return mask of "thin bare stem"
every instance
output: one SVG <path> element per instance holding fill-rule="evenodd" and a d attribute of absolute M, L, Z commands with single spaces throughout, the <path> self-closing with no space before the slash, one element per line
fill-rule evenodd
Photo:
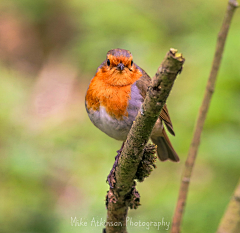
<path fill-rule="evenodd" d="M 217 75 L 220 65 L 225 43 L 232 18 L 236 8 L 237 8 L 238 4 L 236 0 L 229 0 L 227 9 L 223 23 L 218 36 L 216 49 L 211 71 L 209 77 L 206 88 L 202 104 L 200 108 L 199 113 L 198 119 L 196 124 L 192 141 L 190 147 L 188 155 L 183 173 L 177 204 L 174 215 L 173 220 L 172 226 L 171 233 L 180 233 L 180 227 L 186 202 L 190 180 L 197 154 L 200 143 L 200 139 L 204 124 L 207 114 L 212 96 L 214 91 Z"/>

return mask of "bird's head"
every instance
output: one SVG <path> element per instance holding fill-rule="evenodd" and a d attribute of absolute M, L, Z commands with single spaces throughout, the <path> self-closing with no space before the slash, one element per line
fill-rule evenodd
<path fill-rule="evenodd" d="M 96 75 L 98 75 L 100 79 L 101 78 L 107 83 L 112 86 L 124 86 L 129 85 L 136 81 L 136 80 L 142 76 L 142 74 L 138 67 L 133 61 L 133 58 L 131 52 L 127 50 L 121 49 L 114 49 L 109 51 L 108 51 L 106 59 L 103 63 L 99 68 Z"/>

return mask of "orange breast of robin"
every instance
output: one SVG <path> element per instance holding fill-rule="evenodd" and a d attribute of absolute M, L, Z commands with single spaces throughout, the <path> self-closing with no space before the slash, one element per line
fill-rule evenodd
<path fill-rule="evenodd" d="M 98 111 L 101 107 L 105 107 L 106 112 L 111 116 L 121 120 L 125 115 L 127 118 L 128 114 L 127 110 L 129 99 L 130 99 L 131 85 L 143 75 L 138 69 L 135 69 L 131 72 L 123 74 L 119 73 L 112 73 L 108 71 L 103 69 L 99 69 L 95 76 L 91 81 L 86 96 L 86 102 L 87 108 Z"/>

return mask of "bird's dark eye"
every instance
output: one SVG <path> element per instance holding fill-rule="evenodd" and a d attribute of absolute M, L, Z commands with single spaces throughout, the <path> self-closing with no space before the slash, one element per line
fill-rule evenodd
<path fill-rule="evenodd" d="M 110 66 L 110 60 L 108 58 L 107 63 L 107 65 Z"/>
<path fill-rule="evenodd" d="M 131 67 L 133 64 L 133 60 L 131 60 Z"/>

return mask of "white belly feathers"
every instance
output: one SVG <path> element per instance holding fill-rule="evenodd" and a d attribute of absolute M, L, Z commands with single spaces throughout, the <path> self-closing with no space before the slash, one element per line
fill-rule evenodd
<path fill-rule="evenodd" d="M 109 136 L 117 140 L 125 141 L 127 137 L 127 135 L 132 125 L 132 124 L 136 117 L 139 109 L 141 106 L 144 100 L 140 93 L 138 87 L 137 89 L 136 82 L 131 86 L 131 92 L 128 106 L 127 110 L 128 114 L 128 117 L 123 116 L 123 119 L 117 119 L 111 116 L 107 113 L 105 107 L 100 105 L 100 109 L 97 111 L 93 111 L 92 109 L 88 110 L 89 117 L 93 124 L 98 128 Z"/>

